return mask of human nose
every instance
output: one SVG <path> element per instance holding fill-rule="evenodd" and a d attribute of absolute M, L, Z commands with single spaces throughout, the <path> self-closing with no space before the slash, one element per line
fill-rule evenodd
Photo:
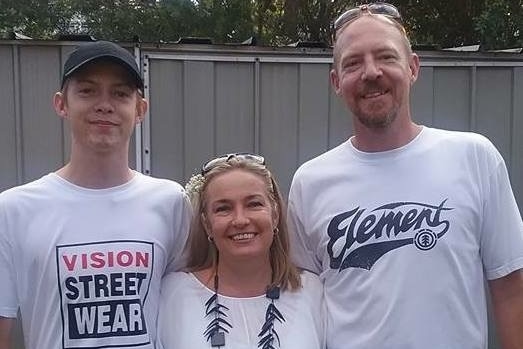
<path fill-rule="evenodd" d="M 111 113 L 114 111 L 114 107 L 112 103 L 111 95 L 110 93 L 106 91 L 101 91 L 95 107 L 96 108 L 96 112 L 107 113 Z"/>
<path fill-rule="evenodd" d="M 374 80 L 378 78 L 382 75 L 382 71 L 381 68 L 373 58 L 368 58 L 364 60 L 363 71 L 361 77 L 362 80 Z"/>
<path fill-rule="evenodd" d="M 249 219 L 246 214 L 244 210 L 241 208 L 237 208 L 234 212 L 232 223 L 235 226 L 244 226 L 248 224 L 249 224 Z"/>

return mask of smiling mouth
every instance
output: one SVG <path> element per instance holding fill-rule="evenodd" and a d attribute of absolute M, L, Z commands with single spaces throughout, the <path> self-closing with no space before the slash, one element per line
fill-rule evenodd
<path fill-rule="evenodd" d="M 378 91 L 374 92 L 368 93 L 362 95 L 363 98 L 365 99 L 369 99 L 379 97 L 386 94 L 388 92 L 386 91 Z"/>
<path fill-rule="evenodd" d="M 231 239 L 234 241 L 241 241 L 250 239 L 254 238 L 256 234 L 252 233 L 240 233 L 232 236 Z"/>
<path fill-rule="evenodd" d="M 97 125 L 100 126 L 117 126 L 117 124 L 109 121 L 103 120 L 96 120 L 91 122 L 91 124 Z"/>

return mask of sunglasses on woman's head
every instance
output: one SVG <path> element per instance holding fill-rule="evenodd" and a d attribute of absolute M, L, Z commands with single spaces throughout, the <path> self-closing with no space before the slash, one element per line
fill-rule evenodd
<path fill-rule="evenodd" d="M 240 160 L 244 160 L 253 162 L 261 165 L 265 165 L 265 160 L 263 156 L 255 154 L 247 153 L 233 153 L 229 154 L 225 154 L 215 158 L 207 162 L 202 166 L 201 173 L 204 177 L 209 171 L 221 164 L 225 163 L 235 158 Z"/>

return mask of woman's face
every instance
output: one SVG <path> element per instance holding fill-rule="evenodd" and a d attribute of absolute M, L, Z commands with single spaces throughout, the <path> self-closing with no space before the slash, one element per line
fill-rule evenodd
<path fill-rule="evenodd" d="M 273 241 L 275 228 L 278 222 L 278 215 L 270 198 L 267 187 L 261 177 L 246 170 L 240 169 L 236 169 L 214 176 L 207 185 L 204 198 L 206 204 L 205 214 L 202 218 L 208 234 L 212 237 L 219 252 L 221 261 L 256 257 L 269 258 L 269 251 Z"/>

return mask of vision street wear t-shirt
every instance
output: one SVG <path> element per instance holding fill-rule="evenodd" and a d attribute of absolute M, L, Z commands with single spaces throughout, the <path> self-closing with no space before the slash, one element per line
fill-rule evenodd
<path fill-rule="evenodd" d="M 495 279 L 523 267 L 523 224 L 511 190 L 503 159 L 488 140 L 477 134 L 445 131 L 425 127 L 417 137 L 404 147 L 385 152 L 369 153 L 359 151 L 348 141 L 301 166 L 295 174 L 289 196 L 289 220 L 293 237 L 291 246 L 293 256 L 299 265 L 318 273 L 324 282 L 328 317 L 327 344 L 328 349 L 365 349 L 370 348 L 393 349 L 487 349 L 487 317 L 484 278 Z"/>
<path fill-rule="evenodd" d="M 140 348 L 154 348 L 160 281 L 165 271 L 178 269 L 184 261 L 181 253 L 186 241 L 190 216 L 190 206 L 181 186 L 171 181 L 156 179 L 135 173 L 134 178 L 126 184 L 113 188 L 98 190 L 85 189 L 71 184 L 55 174 L 50 174 L 34 182 L 8 190 L 0 195 L 0 278 L 5 281 L 0 284 L 0 316 L 16 317 L 19 305 L 21 311 L 26 347 L 32 349 L 125 347 Z"/>

